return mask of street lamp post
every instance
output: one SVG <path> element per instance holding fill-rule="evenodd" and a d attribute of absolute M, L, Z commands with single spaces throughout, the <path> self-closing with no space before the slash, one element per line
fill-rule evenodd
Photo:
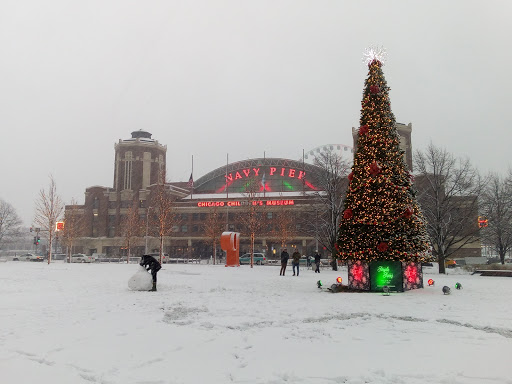
<path fill-rule="evenodd" d="M 146 225 L 145 242 L 145 254 L 148 254 L 148 229 L 149 219 L 150 209 L 153 207 L 149 207 L 147 208 L 146 219 Z"/>

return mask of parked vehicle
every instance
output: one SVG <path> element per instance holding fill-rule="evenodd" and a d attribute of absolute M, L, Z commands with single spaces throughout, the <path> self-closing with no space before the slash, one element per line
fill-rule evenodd
<path fill-rule="evenodd" d="M 65 260 L 67 255 L 62 253 L 58 253 L 56 254 L 52 254 L 52 260 Z"/>
<path fill-rule="evenodd" d="M 91 256 L 90 256 L 83 254 L 74 254 L 72 255 L 71 256 L 71 263 L 91 263 L 95 261 L 95 259 Z"/>
<path fill-rule="evenodd" d="M 34 259 L 35 255 L 31 253 L 27 253 L 20 256 L 14 257 L 13 259 L 14 261 L 23 260 L 30 261 L 33 257 Z"/>
<path fill-rule="evenodd" d="M 253 264 L 261 265 L 266 264 L 267 259 L 263 253 L 254 253 L 253 260 Z M 241 265 L 244 264 L 250 264 L 251 256 L 250 252 L 245 254 L 239 257 L 239 262 Z"/>

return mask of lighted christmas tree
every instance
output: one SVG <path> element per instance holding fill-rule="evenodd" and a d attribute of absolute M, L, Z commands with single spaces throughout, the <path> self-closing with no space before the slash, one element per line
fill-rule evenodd
<path fill-rule="evenodd" d="M 339 258 L 343 261 L 360 261 L 367 265 L 371 262 L 379 260 L 388 260 L 406 262 L 420 263 L 430 258 L 430 246 L 423 217 L 415 197 L 411 176 L 404 159 L 404 151 L 399 148 L 400 139 L 395 126 L 395 119 L 390 107 L 389 90 L 382 69 L 383 61 L 382 50 L 371 49 L 366 52 L 369 73 L 365 83 L 357 145 L 352 172 L 348 175 L 349 183 L 337 245 Z M 360 271 L 355 271 L 356 275 L 360 275 Z"/>

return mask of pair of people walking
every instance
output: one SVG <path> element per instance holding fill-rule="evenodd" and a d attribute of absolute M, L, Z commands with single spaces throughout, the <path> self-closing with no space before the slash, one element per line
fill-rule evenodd
<path fill-rule="evenodd" d="M 293 276 L 299 276 L 299 267 L 301 255 L 297 250 L 292 254 L 292 256 Z M 281 265 L 280 276 L 285 276 L 285 273 L 289 258 L 289 255 L 286 248 L 284 248 L 281 254 Z"/>

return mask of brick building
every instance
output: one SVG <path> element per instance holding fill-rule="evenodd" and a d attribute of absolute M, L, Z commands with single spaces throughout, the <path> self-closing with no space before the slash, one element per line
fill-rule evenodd
<path fill-rule="evenodd" d="M 271 256 L 276 253 L 282 241 L 276 237 L 276 223 L 287 214 L 293 216 L 292 235 L 286 243 L 289 248 L 298 248 L 303 254 L 312 253 L 318 246 L 310 225 L 306 225 L 308 215 L 319 210 L 317 198 L 320 192 L 317 181 L 323 170 L 313 165 L 295 160 L 276 158 L 257 158 L 229 164 L 209 172 L 195 181 L 193 189 L 188 188 L 185 182 L 177 183 L 162 183 L 175 200 L 174 205 L 175 224 L 170 235 L 164 237 L 164 251 L 173 257 L 209 257 L 212 253 L 211 245 L 205 230 L 205 221 L 213 209 L 218 210 L 218 218 L 223 222 L 223 230 L 239 231 L 241 235 L 241 252 L 249 251 L 247 226 L 244 222 L 244 216 L 250 204 L 258 206 L 258 214 L 264 226 L 258 230 L 255 240 L 256 250 Z M 144 131 L 134 131 L 130 139 L 120 140 L 115 146 L 115 158 L 113 187 L 93 186 L 86 189 L 84 205 L 66 205 L 66 217 L 70 217 L 72 213 L 80 217 L 80 231 L 74 244 L 73 252 L 98 253 L 114 256 L 125 256 L 127 252 L 121 226 L 131 207 L 136 207 L 141 222 L 145 223 L 151 209 L 152 191 L 160 184 L 165 173 L 166 147 L 151 138 L 151 133 Z M 155 253 L 159 248 L 159 240 L 151 227 L 142 227 L 138 237 L 134 239 L 130 248 L 130 255 L 141 255 L 146 251 Z M 257 190 L 248 192 L 248 183 L 257 183 Z"/>

